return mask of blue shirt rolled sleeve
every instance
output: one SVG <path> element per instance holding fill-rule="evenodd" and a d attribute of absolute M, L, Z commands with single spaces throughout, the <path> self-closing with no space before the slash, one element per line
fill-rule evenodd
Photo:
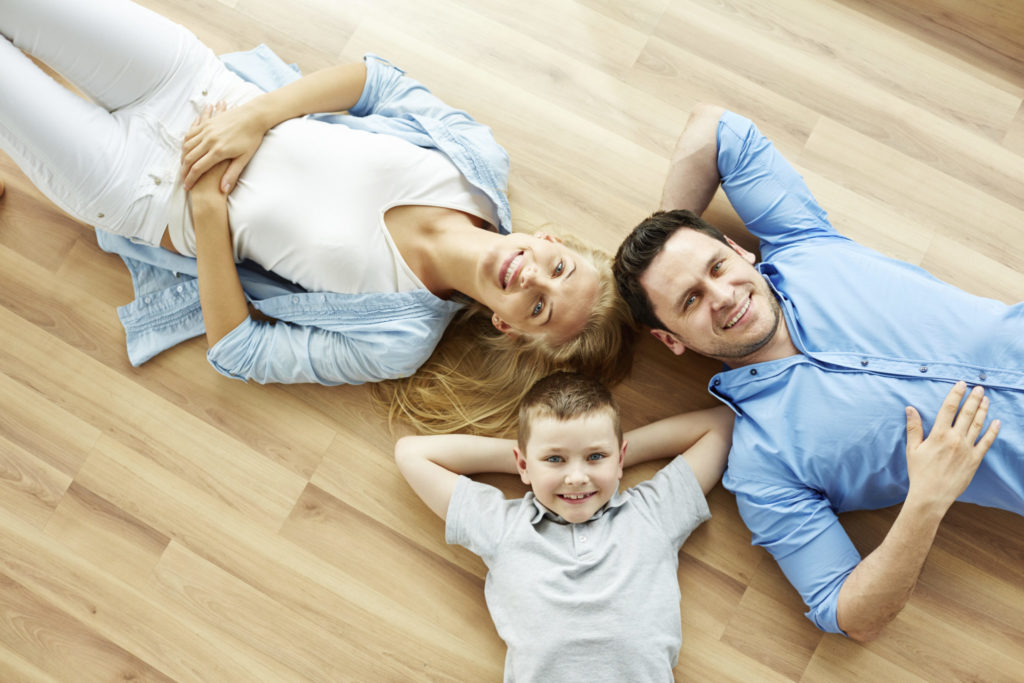
<path fill-rule="evenodd" d="M 825 497 L 807 488 L 788 488 L 779 486 L 751 485 L 733 478 L 729 485 L 736 490 L 737 507 L 745 523 L 752 532 L 754 544 L 765 547 L 773 556 L 787 578 L 800 594 L 809 610 L 806 614 L 822 631 L 843 633 L 837 622 L 838 594 L 847 577 L 858 564 L 861 558 Z"/>
<path fill-rule="evenodd" d="M 727 111 L 720 120 L 718 131 L 718 165 L 723 188 L 730 202 L 750 232 L 761 240 L 763 258 L 767 260 L 775 250 L 810 237 L 828 236 L 846 240 L 832 226 L 827 219 L 827 214 L 820 206 L 799 174 L 750 120 Z"/>

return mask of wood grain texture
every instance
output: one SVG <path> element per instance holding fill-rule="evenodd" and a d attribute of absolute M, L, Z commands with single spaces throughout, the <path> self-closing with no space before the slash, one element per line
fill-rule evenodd
<path fill-rule="evenodd" d="M 188 680 L 249 681 L 500 680 L 505 651 L 483 604 L 485 566 L 469 552 L 443 543 L 443 526 L 408 489 L 392 462 L 393 434 L 370 406 L 367 387 L 263 386 L 226 380 L 206 365 L 204 340 L 191 340 L 135 369 L 127 361 L 115 307 L 131 299 L 131 283 L 118 258 L 99 251 L 92 233 L 45 201 L 7 157 L 0 154 L 0 176 L 8 188 L 0 203 L 0 681 Z M 307 72 L 372 51 L 390 58 L 449 102 L 489 124 L 512 157 L 511 202 L 518 229 L 572 231 L 609 250 L 657 204 L 671 149 L 695 103 L 713 101 L 752 117 L 802 174 L 841 232 L 973 292 L 1013 303 L 1024 297 L 1024 4 L 999 0 L 632 0 L 374 0 L 143 0 L 142 4 L 185 24 L 219 53 L 265 43 Z M 1024 669 L 1024 518 L 959 504 L 947 515 L 910 604 L 877 641 L 865 646 L 816 631 L 773 560 L 750 542 L 731 495 L 718 487 L 709 497 L 714 519 L 691 535 L 679 556 L 684 640 L 675 679 L 739 681 L 1013 681 Z M 654 339 L 643 340 L 632 377 L 617 390 L 627 427 L 712 403 L 704 388 L 718 364 L 695 357 L 672 358 Z M 842 519 L 862 553 L 878 544 L 896 515 L 893 509 L 847 514 Z M 720 195 L 709 210 L 712 220 L 734 229 L 739 221 Z M 524 491 L 515 477 L 486 477 L 512 496 Z M 626 472 L 626 485 L 652 475 L 656 463 Z"/>

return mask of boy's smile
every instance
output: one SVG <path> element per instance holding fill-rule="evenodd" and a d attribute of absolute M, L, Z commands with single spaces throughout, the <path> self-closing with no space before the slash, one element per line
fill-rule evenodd
<path fill-rule="evenodd" d="M 610 410 L 602 410 L 594 413 L 563 421 L 553 417 L 539 416 L 533 418 L 525 454 L 515 450 L 519 472 L 523 481 L 531 486 L 538 501 L 548 509 L 572 524 L 588 521 L 617 491 L 623 473 L 622 466 L 626 443 L 619 445 Z"/>

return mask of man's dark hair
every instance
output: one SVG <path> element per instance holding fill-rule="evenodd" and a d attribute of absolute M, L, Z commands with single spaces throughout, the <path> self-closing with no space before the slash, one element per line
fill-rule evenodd
<path fill-rule="evenodd" d="M 627 304 L 636 322 L 654 329 L 668 330 L 666 326 L 655 314 L 649 296 L 638 281 L 655 258 L 662 250 L 667 240 L 680 229 L 687 228 L 703 233 L 728 245 L 726 237 L 716 228 L 691 211 L 687 210 L 657 211 L 636 226 L 620 246 L 614 259 L 613 270 L 619 292 Z"/>

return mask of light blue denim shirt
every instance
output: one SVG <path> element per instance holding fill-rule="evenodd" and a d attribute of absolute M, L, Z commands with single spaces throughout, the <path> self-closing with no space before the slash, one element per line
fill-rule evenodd
<path fill-rule="evenodd" d="M 768 549 L 809 607 L 808 617 L 823 630 L 837 632 L 836 608 L 839 589 L 861 559 L 835 515 L 848 510 L 884 508 L 904 501 L 908 490 L 904 407 L 916 406 L 928 431 L 946 394 L 957 380 L 983 385 L 990 400 L 989 418 L 1000 418 L 1002 430 L 960 500 L 1024 514 L 1024 304 L 1009 305 L 967 293 L 940 281 L 919 267 L 883 256 L 836 233 L 802 179 L 750 121 L 728 112 L 718 124 L 718 166 L 728 198 L 751 232 L 761 240 L 763 262 L 757 266 L 779 298 L 792 339 L 802 355 L 721 372 L 712 379 L 708 389 L 736 411 L 733 444 L 723 485 L 736 495 L 739 511 L 753 534 L 753 542 Z"/>
<path fill-rule="evenodd" d="M 362 294 L 310 293 L 247 262 L 238 268 L 244 291 L 256 309 L 280 322 L 274 324 L 248 318 L 209 350 L 208 361 L 225 376 L 262 382 L 312 382 L 329 385 L 362 383 L 411 375 L 428 359 L 460 304 L 435 297 L 428 290 Z M 508 156 L 486 126 L 473 120 L 468 114 L 444 104 L 418 82 L 404 75 L 403 71 L 374 55 L 366 55 L 367 79 L 361 98 L 347 114 L 314 117 L 370 132 L 393 135 L 422 147 L 435 148 L 446 154 L 466 178 L 494 202 L 502 234 L 510 232 L 510 212 L 506 194 L 509 166 Z M 121 255 L 131 274 L 137 299 L 117 310 L 125 329 L 129 360 L 136 366 L 178 343 L 204 333 L 196 276 L 196 260 L 97 230 L 98 241 L 102 249 Z M 231 70 L 267 91 L 299 79 L 300 73 L 262 45 L 252 51 L 225 55 L 222 59 Z"/>

